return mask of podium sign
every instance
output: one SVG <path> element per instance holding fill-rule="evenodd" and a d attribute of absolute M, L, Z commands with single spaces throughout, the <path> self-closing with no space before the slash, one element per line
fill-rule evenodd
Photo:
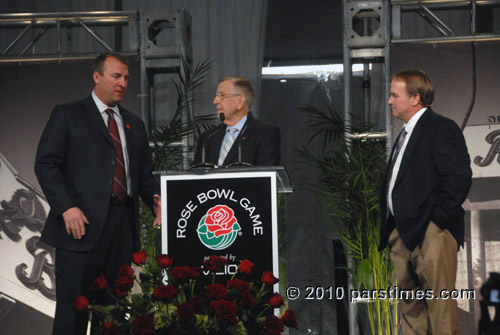
<path fill-rule="evenodd" d="M 162 200 L 162 253 L 174 256 L 174 266 L 198 266 L 213 254 L 227 259 L 228 264 L 223 272 L 217 273 L 218 279 L 224 281 L 236 272 L 240 261 L 247 258 L 256 265 L 255 272 L 260 276 L 260 270 L 270 271 L 278 278 L 278 244 L 276 171 L 257 171 L 255 172 L 232 172 L 200 174 L 165 175 L 161 176 Z"/>

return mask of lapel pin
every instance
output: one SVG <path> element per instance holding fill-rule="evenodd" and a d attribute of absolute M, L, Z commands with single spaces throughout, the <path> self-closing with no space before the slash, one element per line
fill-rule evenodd
<path fill-rule="evenodd" d="M 131 129 L 131 125 L 127 123 L 126 126 L 126 128 L 130 130 Z"/>

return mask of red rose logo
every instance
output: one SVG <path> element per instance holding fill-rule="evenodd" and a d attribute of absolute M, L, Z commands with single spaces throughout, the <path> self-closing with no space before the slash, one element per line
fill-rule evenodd
<path fill-rule="evenodd" d="M 232 232 L 233 226 L 237 221 L 235 217 L 232 209 L 225 205 L 217 205 L 209 210 L 205 221 L 208 231 L 213 232 L 216 238 L 222 235 L 228 234 Z"/>
<path fill-rule="evenodd" d="M 145 250 L 141 250 L 132 254 L 133 263 L 137 265 L 145 264 L 147 258 L 147 254 Z"/>
<path fill-rule="evenodd" d="M 86 310 L 89 305 L 90 304 L 88 299 L 85 296 L 81 295 L 76 298 L 74 306 L 74 309 L 79 312 L 82 312 L 86 311 Z"/>

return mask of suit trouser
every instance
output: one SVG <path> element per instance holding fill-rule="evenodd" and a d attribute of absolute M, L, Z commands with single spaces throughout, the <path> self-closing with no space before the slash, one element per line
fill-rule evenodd
<path fill-rule="evenodd" d="M 389 244 L 391 248 L 391 258 L 394 264 L 398 288 L 402 290 L 432 290 L 434 297 L 439 296 L 442 289 L 450 292 L 455 289 L 455 284 L 457 268 L 457 242 L 448 230 L 439 228 L 432 220 L 427 228 L 424 240 L 412 251 L 408 250 L 399 236 L 396 227 L 392 232 L 389 238 Z M 423 335 L 430 334 L 437 335 L 460 334 L 460 325 L 457 302 L 450 298 L 448 293 L 448 299 L 399 299 L 399 304 L 401 312 L 401 335 Z"/>
<path fill-rule="evenodd" d="M 89 291 L 89 287 L 99 275 L 104 275 L 110 286 L 118 277 L 119 268 L 124 264 L 130 264 L 130 260 L 133 246 L 132 238 L 133 210 L 129 207 L 114 204 L 110 206 L 107 219 L 99 240 L 93 248 L 87 252 L 79 252 L 56 249 L 56 310 L 53 331 L 53 335 L 77 335 L 86 334 L 89 314 L 85 312 L 76 312 L 73 307 L 77 296 L 84 295 L 92 303 L 107 305 L 113 302 L 105 293 L 98 296 Z M 93 321 L 92 327 L 96 326 Z"/>

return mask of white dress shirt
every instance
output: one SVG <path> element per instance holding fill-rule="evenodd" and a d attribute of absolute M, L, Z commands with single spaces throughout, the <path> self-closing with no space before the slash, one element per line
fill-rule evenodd
<path fill-rule="evenodd" d="M 407 144 L 408 144 L 413 131 L 416 124 L 420 118 L 427 109 L 427 107 L 424 107 L 417 112 L 408 122 L 403 125 L 404 128 L 407 133 L 405 140 L 401 148 L 393 168 L 391 179 L 389 185 L 389 189 L 387 195 L 387 201 L 388 209 L 393 216 L 394 214 L 392 200 L 392 192 L 394 187 L 395 181 L 397 177 L 401 163 Z M 389 162 L 392 162 L 392 157 L 390 157 Z"/>
<path fill-rule="evenodd" d="M 108 120 L 109 116 L 105 111 L 109 109 L 113 110 L 115 120 L 117 124 L 124 157 L 125 168 L 127 184 L 127 194 L 130 195 L 131 186 L 131 182 L 129 172 L 129 160 L 126 142 L 126 138 L 123 123 L 122 117 L 120 113 L 118 105 L 110 107 L 103 103 L 97 96 L 93 90 L 92 93 L 92 97 L 102 117 L 107 128 L 108 126 Z"/>

